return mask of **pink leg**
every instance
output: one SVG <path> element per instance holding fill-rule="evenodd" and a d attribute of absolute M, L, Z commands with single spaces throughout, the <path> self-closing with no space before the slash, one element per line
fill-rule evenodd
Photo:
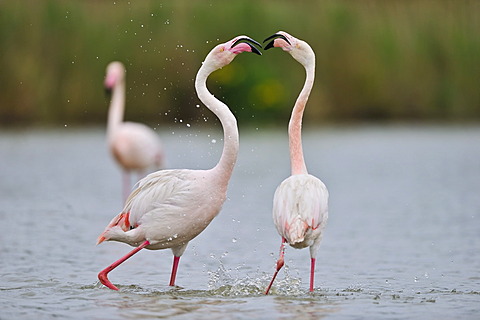
<path fill-rule="evenodd" d="M 314 290 L 314 280 L 315 264 L 316 260 L 315 258 L 311 258 L 311 265 L 310 282 L 310 292 L 313 292 Z"/>
<path fill-rule="evenodd" d="M 146 241 L 123 257 L 118 260 L 103 270 L 98 274 L 98 278 L 102 284 L 113 290 L 118 290 L 118 288 L 110 282 L 107 276 L 109 272 L 116 268 L 117 267 L 126 260 L 142 249 L 150 244 L 148 240 Z"/>
<path fill-rule="evenodd" d="M 174 256 L 174 258 L 172 268 L 171 276 L 169 286 L 175 286 L 175 282 L 176 276 L 177 271 L 180 258 L 181 257 Z"/>
<path fill-rule="evenodd" d="M 276 270 L 274 274 L 270 283 L 265 292 L 265 295 L 268 295 L 269 292 L 278 273 L 283 266 L 284 264 L 284 250 L 285 248 L 284 243 L 286 242 L 285 238 L 282 238 L 282 241 L 280 249 L 280 255 L 278 261 L 277 260 Z"/>

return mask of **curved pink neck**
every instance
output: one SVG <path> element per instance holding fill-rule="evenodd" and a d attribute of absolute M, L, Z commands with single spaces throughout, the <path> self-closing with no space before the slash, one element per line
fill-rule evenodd
<path fill-rule="evenodd" d="M 222 125 L 224 133 L 224 143 L 222 155 L 217 165 L 212 170 L 218 171 L 226 184 L 229 180 L 236 162 L 239 146 L 239 136 L 236 119 L 228 107 L 222 102 L 214 97 L 208 90 L 206 83 L 208 77 L 214 70 L 204 63 L 197 74 L 195 82 L 195 87 L 199 98 L 219 119 Z"/>
<path fill-rule="evenodd" d="M 308 173 L 305 163 L 302 146 L 302 136 L 301 138 L 302 121 L 304 110 L 314 83 L 314 73 L 315 65 L 314 62 L 305 67 L 306 71 L 306 80 L 304 86 L 297 99 L 291 115 L 288 129 L 289 133 L 289 144 L 291 164 L 291 175 L 300 174 L 304 174 Z"/>

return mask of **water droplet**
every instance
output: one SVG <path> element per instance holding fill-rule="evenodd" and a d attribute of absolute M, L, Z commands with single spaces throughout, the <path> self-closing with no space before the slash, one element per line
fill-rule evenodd
<path fill-rule="evenodd" d="M 236 243 L 237 241 L 236 237 L 235 239 L 234 237 L 232 240 L 233 243 Z"/>
<path fill-rule="evenodd" d="M 211 143 L 215 144 L 217 142 L 216 139 L 212 139 L 211 142 Z"/>
<path fill-rule="evenodd" d="M 191 125 L 187 123 L 186 125 L 189 129 L 191 126 Z"/>

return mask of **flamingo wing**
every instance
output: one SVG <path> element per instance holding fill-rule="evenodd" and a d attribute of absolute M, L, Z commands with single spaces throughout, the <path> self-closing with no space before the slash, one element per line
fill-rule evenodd
<path fill-rule="evenodd" d="M 193 188 L 192 183 L 193 179 L 189 178 L 195 172 L 190 170 L 162 170 L 150 174 L 138 182 L 136 187 L 130 195 L 122 212 L 130 212 L 130 224 L 134 226 L 139 223 L 144 215 L 161 206 L 166 206 L 179 207 L 186 202 L 186 198 Z"/>

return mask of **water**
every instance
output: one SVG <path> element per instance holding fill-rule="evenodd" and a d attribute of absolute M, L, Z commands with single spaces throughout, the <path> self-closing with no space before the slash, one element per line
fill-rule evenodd
<path fill-rule="evenodd" d="M 191 242 L 181 260 L 175 288 L 167 287 L 173 255 L 168 251 L 142 251 L 110 274 L 110 280 L 121 289 L 117 293 L 98 284 L 96 277 L 99 271 L 131 249 L 125 244 L 108 242 L 95 247 L 96 238 L 113 216 L 121 210 L 121 175 L 106 150 L 103 130 L 93 128 L 0 132 L 0 218 L 2 222 L 0 239 L 0 319 L 147 319 L 160 318 L 183 319 L 400 319 L 477 318 L 480 311 L 480 127 L 403 126 L 373 127 L 336 127 L 304 132 L 304 147 L 309 171 L 323 179 L 330 191 L 330 219 L 318 257 L 315 292 L 308 293 L 309 250 L 286 249 L 286 269 L 280 273 L 270 296 L 262 294 L 273 272 L 280 242 L 271 218 L 271 203 L 275 187 L 290 173 L 285 131 L 242 130 L 239 160 L 231 181 L 229 197 L 221 213 L 203 233 Z M 222 131 L 194 127 L 161 131 L 167 153 L 169 167 L 209 168 L 218 160 L 222 144 Z"/>

